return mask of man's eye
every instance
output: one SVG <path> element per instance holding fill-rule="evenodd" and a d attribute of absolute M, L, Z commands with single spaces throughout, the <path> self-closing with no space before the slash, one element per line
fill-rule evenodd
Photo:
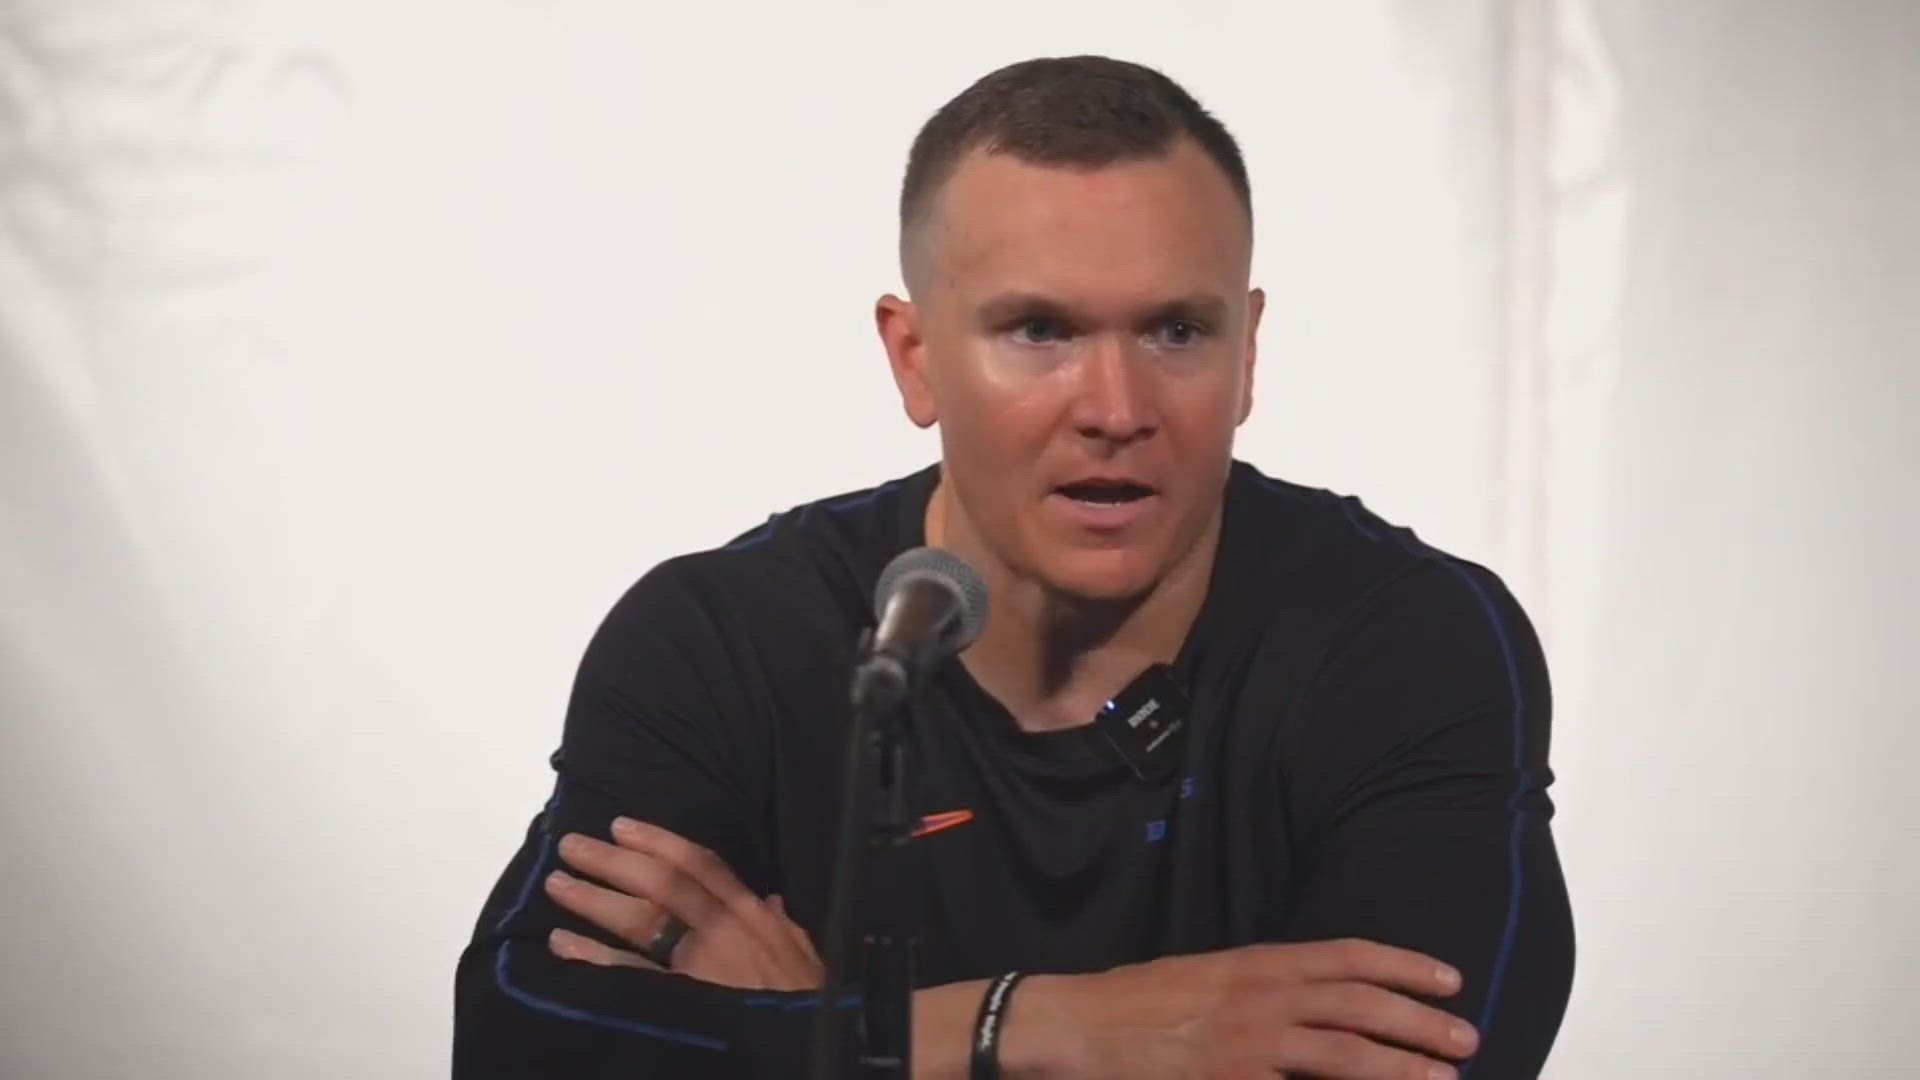
<path fill-rule="evenodd" d="M 1206 334 L 1205 328 L 1197 323 L 1182 319 L 1174 319 L 1163 323 L 1160 329 L 1163 343 L 1176 347 L 1183 347 L 1191 345 Z"/>
<path fill-rule="evenodd" d="M 1045 317 L 1032 317 L 1020 321 L 1014 328 L 1015 338 L 1026 344 L 1043 344 L 1059 341 L 1064 335 L 1064 326 L 1057 320 Z"/>

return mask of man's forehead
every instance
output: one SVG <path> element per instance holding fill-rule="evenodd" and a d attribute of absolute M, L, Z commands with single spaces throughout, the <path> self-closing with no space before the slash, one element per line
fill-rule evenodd
<path fill-rule="evenodd" d="M 933 200 L 934 217 L 989 220 L 1026 210 L 1053 211 L 1069 207 L 1089 212 L 1126 213 L 1146 206 L 1183 207 L 1244 222 L 1244 208 L 1223 171 L 1193 141 L 1182 138 L 1161 153 L 1094 166 L 1029 162 L 1013 154 L 979 147 L 964 154 Z"/>
<path fill-rule="evenodd" d="M 1143 294 L 1192 293 L 1246 271 L 1249 240 L 1245 210 L 1224 174 L 1196 146 L 1182 142 L 1163 155 L 1093 168 L 1035 165 L 1006 154 L 976 151 L 964 158 L 936 200 L 925 235 L 944 285 L 970 293 L 1026 290 L 1043 293 L 1052 288 L 1099 283 L 1099 292 L 1142 290 Z"/>

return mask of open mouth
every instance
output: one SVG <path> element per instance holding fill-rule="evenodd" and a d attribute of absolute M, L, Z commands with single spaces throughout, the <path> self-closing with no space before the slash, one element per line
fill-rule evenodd
<path fill-rule="evenodd" d="M 1122 505 L 1152 496 L 1156 491 L 1150 487 L 1127 481 L 1086 481 L 1059 486 L 1056 492 L 1076 501 L 1092 505 L 1111 506 Z"/>

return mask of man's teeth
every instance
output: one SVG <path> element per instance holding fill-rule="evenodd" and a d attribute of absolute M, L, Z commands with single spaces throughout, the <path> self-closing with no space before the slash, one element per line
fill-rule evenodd
<path fill-rule="evenodd" d="M 1150 494 L 1150 490 L 1138 485 L 1126 484 L 1084 484 L 1066 486 L 1061 489 L 1062 493 L 1075 500 L 1098 505 L 1111 505 L 1132 501 Z"/>

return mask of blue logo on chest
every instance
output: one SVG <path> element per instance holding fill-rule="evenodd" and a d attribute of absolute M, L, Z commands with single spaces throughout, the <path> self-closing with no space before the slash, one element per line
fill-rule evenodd
<path fill-rule="evenodd" d="M 1145 839 L 1148 844 L 1160 842 L 1166 835 L 1168 823 L 1167 818 L 1146 822 Z M 1192 776 L 1183 777 L 1178 790 L 1178 799 L 1186 799 L 1192 797 L 1196 789 L 1196 778 Z"/>

